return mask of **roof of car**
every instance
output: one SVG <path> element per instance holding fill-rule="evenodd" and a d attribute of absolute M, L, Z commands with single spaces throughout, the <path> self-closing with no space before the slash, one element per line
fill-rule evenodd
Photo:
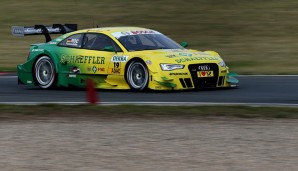
<path fill-rule="evenodd" d="M 93 28 L 80 30 L 77 32 L 102 32 L 109 33 L 120 32 L 131 31 L 146 30 L 152 30 L 150 29 L 138 27 L 101 27 L 99 28 Z"/>

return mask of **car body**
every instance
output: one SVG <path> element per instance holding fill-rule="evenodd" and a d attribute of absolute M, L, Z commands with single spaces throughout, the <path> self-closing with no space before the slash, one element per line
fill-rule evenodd
<path fill-rule="evenodd" d="M 37 85 L 44 89 L 54 87 L 85 87 L 88 79 L 93 81 L 96 88 L 111 89 L 129 89 L 137 91 L 143 90 L 147 88 L 154 90 L 180 90 L 210 88 L 230 87 L 238 85 L 238 80 L 233 77 L 237 74 L 231 73 L 223 60 L 216 51 L 202 51 L 186 49 L 187 44 L 185 41 L 180 45 L 161 33 L 155 30 L 137 27 L 102 27 L 69 32 L 52 40 L 48 37 L 46 43 L 32 44 L 29 53 L 27 61 L 23 64 L 18 65 L 17 68 L 19 83 L 30 85 Z"/>

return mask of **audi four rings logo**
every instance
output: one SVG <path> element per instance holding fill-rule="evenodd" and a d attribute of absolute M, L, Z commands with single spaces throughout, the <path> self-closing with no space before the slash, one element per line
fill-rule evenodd
<path fill-rule="evenodd" d="M 210 67 L 207 65 L 200 65 L 202 66 L 198 66 L 198 69 L 202 71 L 206 71 L 210 70 Z"/>

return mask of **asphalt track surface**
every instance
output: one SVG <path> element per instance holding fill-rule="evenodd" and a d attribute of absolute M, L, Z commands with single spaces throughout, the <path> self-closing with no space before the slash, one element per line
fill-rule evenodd
<path fill-rule="evenodd" d="M 97 96 L 100 103 L 105 104 L 171 104 L 194 105 L 201 104 L 205 105 L 212 104 L 231 104 L 270 105 L 275 106 L 275 105 L 298 106 L 298 76 L 284 76 L 239 76 L 240 84 L 239 88 L 220 89 L 212 90 L 179 91 L 156 91 L 136 92 L 126 91 L 104 90 L 97 90 Z M 17 78 L 15 74 L 2 74 L 0 76 L 0 103 L 9 103 L 13 104 L 22 103 L 26 104 L 35 103 L 86 103 L 87 101 L 85 89 L 65 89 L 43 90 L 37 87 L 33 87 L 17 84 Z"/>
<path fill-rule="evenodd" d="M 298 145 L 298 128 L 297 120 L 283 119 L 246 119 L 217 117 L 213 118 L 190 117 L 175 115 L 170 116 L 154 115 L 142 116 L 117 114 L 112 115 L 99 113 L 74 115 L 71 110 L 69 114 L 53 113 L 49 115 L 37 114 L 5 113 L 0 111 L 0 170 L 6 171 L 10 170 L 23 171 L 57 170 L 66 171 L 96 171 L 100 170 L 111 171 L 153 171 L 192 171 L 196 170 L 205 171 L 278 171 L 282 170 L 289 171 L 298 170 Z M 150 102 L 160 103 L 165 102 L 186 102 L 185 104 L 196 102 L 225 103 L 245 103 L 288 104 L 297 105 L 297 76 L 240 76 L 241 83 L 240 88 L 234 89 L 174 92 L 139 92 L 98 90 L 97 94 L 102 102 L 127 102 L 131 103 Z M 17 77 L 3 74 L 0 78 L 0 103 L 9 102 L 13 104 L 17 102 L 86 102 L 86 90 L 69 89 L 43 90 L 17 84 Z"/>

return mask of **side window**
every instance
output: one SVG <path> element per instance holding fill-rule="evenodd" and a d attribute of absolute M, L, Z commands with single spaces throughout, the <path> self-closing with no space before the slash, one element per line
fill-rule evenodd
<path fill-rule="evenodd" d="M 82 43 L 83 35 L 84 34 L 75 34 L 77 35 L 73 35 L 68 37 L 59 43 L 59 46 L 72 47 L 76 48 L 80 48 Z"/>
<path fill-rule="evenodd" d="M 122 51 L 118 45 L 109 37 L 105 35 L 101 34 L 91 33 L 87 34 L 86 34 L 84 38 L 83 48 L 87 49 L 94 50 L 104 51 L 104 49 L 106 46 L 110 46 L 114 47 L 116 52 L 118 52 Z"/>

